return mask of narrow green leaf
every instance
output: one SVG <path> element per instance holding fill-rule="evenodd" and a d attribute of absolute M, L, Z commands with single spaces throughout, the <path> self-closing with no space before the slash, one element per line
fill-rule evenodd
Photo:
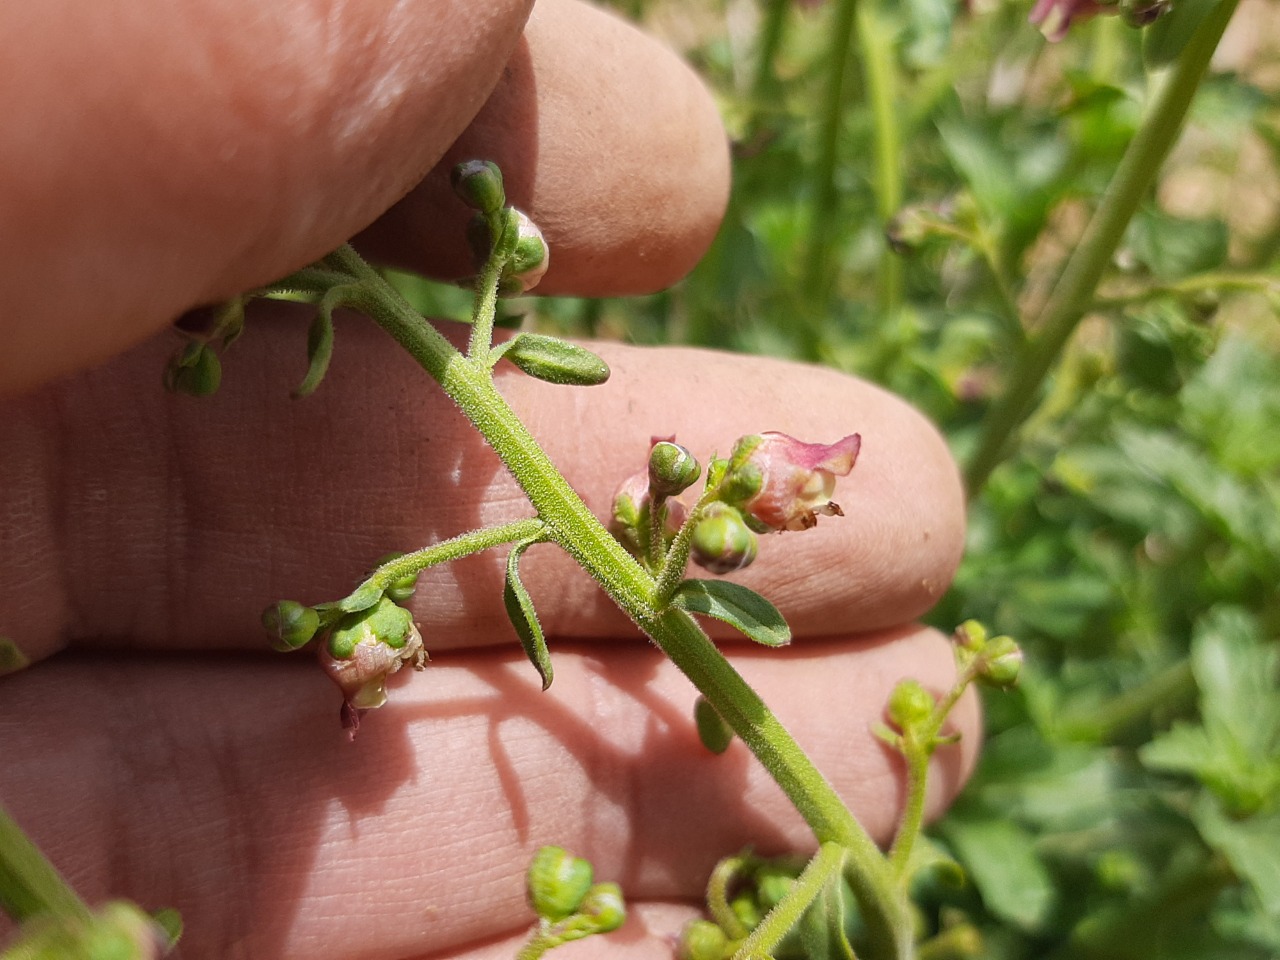
<path fill-rule="evenodd" d="M 544 635 L 536 614 L 532 601 L 519 576 L 518 567 L 520 558 L 526 549 L 534 543 L 540 542 L 541 538 L 533 538 L 515 544 L 508 554 L 506 579 L 503 597 L 507 613 L 527 655 L 541 677 L 543 690 L 549 689 L 553 679 L 553 670 Z"/>
<path fill-rule="evenodd" d="M 317 388 L 326 373 L 332 357 L 334 341 L 333 311 L 343 304 L 354 285 L 343 285 L 329 289 L 322 299 L 308 331 L 307 350 L 309 362 L 308 370 L 303 380 L 293 392 L 295 398 L 307 397 Z"/>
<path fill-rule="evenodd" d="M 538 334 L 522 333 L 511 342 L 502 355 L 525 373 L 537 379 L 557 384 L 587 386 L 601 384 L 608 380 L 610 371 L 606 363 L 599 357 L 584 348 L 557 338 Z"/>
<path fill-rule="evenodd" d="M 775 606 L 759 594 L 739 584 L 721 580 L 686 580 L 679 586 L 672 600 L 673 604 L 691 613 L 705 615 L 728 623 L 756 642 L 774 647 L 786 645 L 791 641 L 791 632 L 785 620 Z"/>

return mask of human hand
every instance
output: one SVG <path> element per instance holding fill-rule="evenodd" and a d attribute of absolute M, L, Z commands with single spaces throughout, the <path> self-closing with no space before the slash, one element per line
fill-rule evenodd
<path fill-rule="evenodd" d="M 670 956 L 665 937 L 690 915 L 713 860 L 750 843 L 771 851 L 810 845 L 803 823 L 739 744 L 718 759 L 703 751 L 689 723 L 694 692 L 563 557 L 531 551 L 525 577 L 551 636 L 557 683 L 546 696 L 515 646 L 499 602 L 502 557 L 486 554 L 424 574 L 412 604 L 435 660 L 427 674 L 402 680 L 353 747 L 338 728 L 335 693 L 318 671 L 262 651 L 256 613 L 279 596 L 341 596 L 375 557 L 528 512 L 519 493 L 466 424 L 387 338 L 358 319 L 340 324 L 338 353 L 322 391 L 303 403 L 286 397 L 303 330 L 288 308 L 255 311 L 215 401 L 162 396 L 157 381 L 172 341 L 153 338 L 106 365 L 9 400 L 0 418 L 0 629 L 38 659 L 68 644 L 76 651 L 0 681 L 4 752 L 0 799 L 90 901 L 113 895 L 183 910 L 186 957 L 511 957 L 530 920 L 521 903 L 522 870 L 539 844 L 564 843 L 624 885 L 636 918 L 611 939 L 610 957 Z M 55 193 L 10 198 L 8 279 L 23 309 L 6 315 L 0 383 L 14 390 L 87 365 L 144 338 L 179 310 L 272 278 L 324 253 L 388 204 L 453 139 L 516 41 L 523 8 L 484 14 L 487 40 L 458 32 L 468 9 L 395 13 L 403 29 L 373 63 L 366 24 L 336 31 L 338 52 L 310 91 L 310 121 L 280 128 L 255 81 L 219 67 L 235 117 L 260 120 L 243 165 L 191 148 L 211 118 L 206 110 L 169 111 L 167 144 L 189 147 L 159 159 L 127 137 L 66 161 L 48 138 L 48 168 L 71 177 Z M 615 376 L 589 393 L 500 377 L 504 392 L 598 513 L 645 452 L 649 435 L 674 431 L 700 456 L 763 428 L 822 441 L 861 430 L 865 454 L 840 491 L 847 516 L 801 538 L 769 539 L 744 580 L 779 603 L 798 637 L 789 651 L 734 650 L 734 659 L 879 839 L 889 835 L 900 789 L 895 762 L 868 733 L 897 678 L 910 675 L 943 689 L 951 676 L 950 650 L 937 634 L 909 625 L 946 587 L 961 547 L 962 499 L 944 444 L 916 414 L 875 388 L 832 373 L 763 360 L 600 345 Z M 511 60 L 517 70 L 457 150 L 500 159 L 553 246 L 549 290 L 628 291 L 662 285 L 686 270 L 714 230 L 726 183 L 722 138 L 705 94 L 671 57 L 576 3 L 543 0 Z M 457 236 L 423 232 L 434 222 L 431 181 L 365 236 L 366 249 L 428 258 Z M 934 810 L 954 792 L 972 760 L 976 717 L 971 701 L 955 717 L 969 746 L 939 755 Z M 342 116 L 361 128 L 336 145 L 324 116 Z M 203 40 L 180 50 L 197 67 L 213 45 Z M 269 30 L 258 55 L 289 59 Z M 415 80 L 398 89 L 387 75 L 402 69 Z M 614 107 L 581 114 L 583 96 Z M 537 135 L 512 135 L 536 115 Z M 363 7 L 344 16 L 392 17 Z"/>

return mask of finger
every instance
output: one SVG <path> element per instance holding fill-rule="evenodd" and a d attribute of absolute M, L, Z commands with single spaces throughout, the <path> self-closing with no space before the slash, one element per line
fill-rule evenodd
<path fill-rule="evenodd" d="M 528 72 L 542 55 L 555 58 L 554 37 L 516 48 L 530 0 L 480 5 L 440 1 L 426 4 L 261 4 L 230 0 L 178 6 L 152 0 L 120 10 L 60 0 L 31 13 L 21 4 L 0 8 L 0 31 L 10 42 L 6 87 L 15 91 L 0 136 L 0 280 L 7 297 L 0 324 L 0 393 L 10 393 L 103 359 L 145 337 L 187 309 L 275 279 L 323 255 L 369 223 L 421 179 L 479 110 L 514 51 L 517 67 Z M 673 57 L 652 44 L 625 61 L 638 72 L 623 77 L 610 62 L 585 60 L 576 76 L 548 75 L 517 105 L 536 116 L 548 100 L 563 115 L 577 95 L 673 73 Z M 534 144 L 526 140 L 509 154 L 533 180 L 569 177 L 558 166 L 581 167 L 581 143 Z M 557 210 L 562 190 L 538 208 L 548 223 L 576 223 L 587 208 L 605 211 L 625 194 L 574 198 L 575 209 Z M 574 8 L 555 15 L 568 36 L 591 39 L 598 15 Z M 677 182 L 686 153 L 646 157 L 653 182 Z M 635 141 L 595 137 L 593 163 L 608 169 Z M 601 212 L 621 234 L 639 227 L 631 218 Z M 671 138 L 707 135 L 672 123 Z M 695 82 L 682 71 L 672 89 Z M 567 254 L 575 242 L 557 230 Z M 573 31 L 580 15 L 587 33 Z"/>
<path fill-rule="evenodd" d="M 355 241 L 358 247 L 379 259 L 452 280 L 475 272 L 461 238 L 469 215 L 452 193 L 447 176 L 454 163 L 476 158 L 495 160 L 505 173 L 508 201 L 531 215 L 550 243 L 550 267 L 537 292 L 594 296 L 647 293 L 672 284 L 690 270 L 712 241 L 727 203 L 729 181 L 728 142 L 712 97 L 693 72 L 671 52 L 617 17 L 576 0 L 539 0 L 520 45 L 483 110 L 422 184 Z"/>
<path fill-rule="evenodd" d="M 0 727 L 6 757 L 0 799 L 88 900 L 121 894 L 148 906 L 175 905 L 185 916 L 184 957 L 392 957 L 459 947 L 526 924 L 522 877 L 534 849 L 555 842 L 593 861 L 600 878 L 616 880 L 635 899 L 699 897 L 713 863 L 751 843 L 763 854 L 812 849 L 814 840 L 794 809 L 739 742 L 715 757 L 699 744 L 691 720 L 694 691 L 661 654 L 645 644 L 555 645 L 557 680 L 548 695 L 519 655 L 457 651 L 395 685 L 390 705 L 366 717 L 357 742 L 349 744 L 337 721 L 337 695 L 318 674 L 267 661 L 61 659 L 4 680 Z M 910 674 L 935 691 L 947 689 L 954 675 L 950 647 L 937 633 L 914 628 L 859 642 L 829 641 L 806 649 L 735 653 L 733 660 L 879 842 L 888 839 L 903 796 L 900 765 L 870 733 L 895 682 Z M 967 699 L 954 719 L 963 743 L 936 753 L 928 808 L 935 814 L 954 794 L 972 764 L 977 730 L 976 705 Z"/>
<path fill-rule="evenodd" d="M 265 649 L 257 623 L 262 608 L 284 597 L 315 603 L 345 596 L 387 551 L 417 549 L 473 528 L 531 515 L 527 501 L 473 429 L 391 340 L 366 321 L 340 322 L 334 363 L 322 389 L 302 402 L 288 398 L 289 378 L 301 375 L 303 332 L 292 313 L 288 322 L 255 321 L 228 356 L 222 391 L 209 400 L 165 396 L 157 380 L 173 341 L 159 338 L 104 368 L 10 403 L 0 416 L 0 530 L 8 546 L 0 554 L 0 630 L 34 659 L 74 642 Z M 860 462 L 838 491 L 845 518 L 825 518 L 814 531 L 765 537 L 759 560 L 740 579 L 775 600 L 800 636 L 869 630 L 904 622 L 930 607 L 946 588 L 959 557 L 963 535 L 963 503 L 954 466 L 938 433 L 905 403 L 864 382 L 830 371 L 769 360 L 678 349 L 647 350 L 599 344 L 614 373 L 604 387 L 568 388 L 533 381 L 503 365 L 499 385 L 597 515 L 607 515 L 617 484 L 644 466 L 650 436 L 675 433 L 701 457 L 728 450 L 737 436 L 770 428 L 824 443 L 858 430 L 864 438 Z M 513 638 L 500 600 L 506 550 L 499 549 L 424 573 L 411 604 L 432 650 Z M 571 636 L 634 635 L 594 583 L 557 549 L 539 545 L 527 555 L 526 580 L 548 630 Z"/>

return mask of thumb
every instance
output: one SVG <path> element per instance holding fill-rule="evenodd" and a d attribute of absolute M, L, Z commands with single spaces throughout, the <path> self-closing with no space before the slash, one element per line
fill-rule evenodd
<path fill-rule="evenodd" d="M 381 213 L 424 175 L 482 106 L 520 37 L 531 1 L 327 4 L 222 0 L 177 4 L 162 0 L 115 4 L 51 0 L 37 4 L 0 4 L 6 119 L 0 130 L 0 284 L 7 306 L 0 319 L 0 392 L 13 391 L 100 360 L 138 341 L 186 309 L 273 279 L 326 253 Z"/>

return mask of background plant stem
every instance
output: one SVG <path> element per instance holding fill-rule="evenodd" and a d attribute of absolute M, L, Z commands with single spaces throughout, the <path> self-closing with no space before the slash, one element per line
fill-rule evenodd
<path fill-rule="evenodd" d="M 978 447 L 968 463 L 965 476 L 969 498 L 978 496 L 993 470 L 1007 455 L 1010 438 L 1031 413 L 1043 381 L 1072 333 L 1091 305 L 1099 280 L 1114 254 L 1133 215 L 1148 192 L 1177 136 L 1213 53 L 1237 5 L 1237 0 L 1222 0 L 1199 27 L 1173 65 L 1155 81 L 1156 90 L 1139 130 L 1130 144 L 1099 205 L 1032 329 L 1036 332 L 1023 350 L 1002 394 L 986 414 Z"/>

